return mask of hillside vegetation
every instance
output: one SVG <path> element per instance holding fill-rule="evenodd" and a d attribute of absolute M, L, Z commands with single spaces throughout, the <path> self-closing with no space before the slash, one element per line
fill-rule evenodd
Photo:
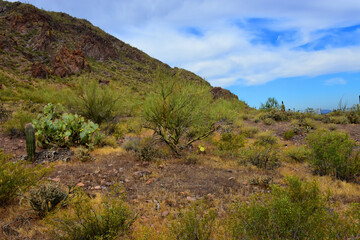
<path fill-rule="evenodd" d="M 301 112 L 288 111 L 284 103 L 280 105 L 275 98 L 269 98 L 258 110 L 250 108 L 229 91 L 211 85 L 203 79 L 184 69 L 172 68 L 95 27 L 86 20 L 74 18 L 64 13 L 48 12 L 27 4 L 0 1 L 0 239 L 172 239 L 195 240 L 226 239 L 360 239 L 360 106 L 356 105 L 350 109 L 337 109 L 326 115 L 319 115 L 311 109 Z"/>

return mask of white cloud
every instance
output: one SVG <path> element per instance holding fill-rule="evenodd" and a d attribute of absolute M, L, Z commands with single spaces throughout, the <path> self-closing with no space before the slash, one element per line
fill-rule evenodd
<path fill-rule="evenodd" d="M 325 81 L 325 85 L 329 86 L 338 85 L 345 85 L 346 83 L 346 81 L 344 79 L 340 78 L 332 78 L 334 79 L 329 79 Z"/>

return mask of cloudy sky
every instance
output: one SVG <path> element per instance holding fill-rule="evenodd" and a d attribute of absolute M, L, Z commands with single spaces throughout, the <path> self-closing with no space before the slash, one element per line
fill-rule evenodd
<path fill-rule="evenodd" d="M 27 0 L 23 1 L 47 10 L 65 12 L 73 16 L 86 19 L 107 32 L 169 65 L 184 68 L 194 72 L 208 81 L 214 86 L 219 86 L 229 89 L 252 107 L 257 107 L 269 97 L 275 97 L 289 108 L 303 109 L 307 107 L 320 108 L 336 108 L 340 100 L 350 106 L 358 102 L 360 90 L 360 0 L 198 0 L 42 0 Z"/>

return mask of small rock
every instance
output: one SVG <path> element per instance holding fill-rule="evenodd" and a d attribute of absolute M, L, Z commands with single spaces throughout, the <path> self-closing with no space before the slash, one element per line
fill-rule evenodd
<path fill-rule="evenodd" d="M 60 182 L 60 178 L 56 177 L 57 178 L 50 179 L 55 182 Z"/>
<path fill-rule="evenodd" d="M 150 185 L 148 184 L 152 183 L 152 180 L 148 180 L 146 183 L 146 185 Z"/>
<path fill-rule="evenodd" d="M 119 172 L 123 172 L 123 168 L 119 168 Z"/>
<path fill-rule="evenodd" d="M 231 181 L 235 180 L 235 177 L 231 177 L 227 179 L 229 180 L 227 181 Z"/>
<path fill-rule="evenodd" d="M 225 170 L 230 173 L 233 173 L 233 171 L 234 170 L 230 169 Z"/>
<path fill-rule="evenodd" d="M 125 183 L 129 183 L 131 181 L 129 179 L 125 179 L 124 181 Z"/>
<path fill-rule="evenodd" d="M 108 167 L 114 166 L 113 165 L 113 164 L 109 164 Z"/>
<path fill-rule="evenodd" d="M 189 201 L 195 201 L 196 199 L 196 198 L 188 196 L 186 199 Z"/>
<path fill-rule="evenodd" d="M 159 165 L 158 168 L 160 169 L 164 169 L 164 165 Z"/>
<path fill-rule="evenodd" d="M 166 210 L 162 212 L 161 215 L 163 217 L 165 217 L 169 215 L 169 211 L 166 211 Z"/>
<path fill-rule="evenodd" d="M 97 174 L 101 171 L 99 170 L 97 170 L 93 173 Z"/>
<path fill-rule="evenodd" d="M 97 190 L 101 190 L 101 186 L 97 185 L 99 186 L 95 186 L 94 189 Z"/>
<path fill-rule="evenodd" d="M 80 182 L 79 183 L 75 185 L 78 187 L 84 187 L 85 186 L 84 183 Z"/>

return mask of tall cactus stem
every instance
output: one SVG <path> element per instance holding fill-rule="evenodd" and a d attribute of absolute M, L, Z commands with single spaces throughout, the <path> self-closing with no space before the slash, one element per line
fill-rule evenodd
<path fill-rule="evenodd" d="M 35 142 L 35 131 L 34 126 L 30 123 L 29 123 L 25 125 L 26 144 L 26 145 L 28 160 L 32 161 L 34 160 L 35 152 L 35 147 L 36 149 Z"/>

